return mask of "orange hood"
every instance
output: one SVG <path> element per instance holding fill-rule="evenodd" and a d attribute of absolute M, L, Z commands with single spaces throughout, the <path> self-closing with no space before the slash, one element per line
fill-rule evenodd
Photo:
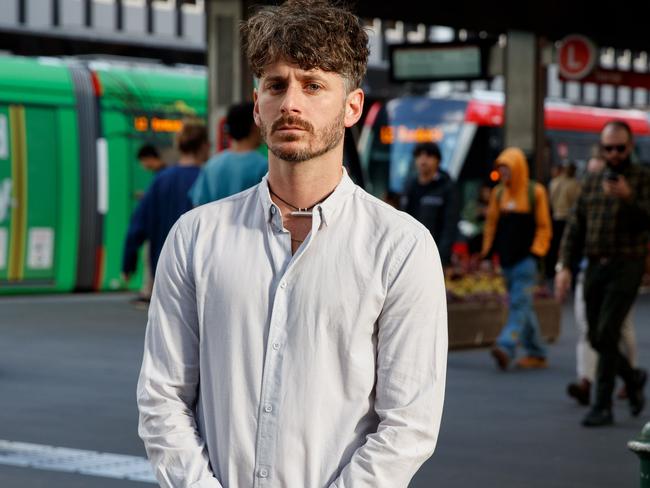
<path fill-rule="evenodd" d="M 529 170 L 528 163 L 524 154 L 519 148 L 511 147 L 502 151 L 495 161 L 495 165 L 505 165 L 511 170 L 511 180 L 507 186 L 513 191 L 516 192 L 520 189 L 527 189 L 529 180 Z"/>

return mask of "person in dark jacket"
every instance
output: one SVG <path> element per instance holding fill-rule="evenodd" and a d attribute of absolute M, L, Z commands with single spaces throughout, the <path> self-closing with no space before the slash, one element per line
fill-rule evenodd
<path fill-rule="evenodd" d="M 440 169 L 441 154 L 438 145 L 434 143 L 420 143 L 415 146 L 413 154 L 417 171 L 417 177 L 407 183 L 401 202 L 401 208 L 415 218 L 429 230 L 438 246 L 443 266 L 449 265 L 451 256 L 451 248 L 455 238 L 458 218 L 457 213 L 457 199 L 455 193 L 455 186 L 450 176 L 444 171 Z"/>
<path fill-rule="evenodd" d="M 149 259 L 152 272 L 154 276 L 158 259 L 169 230 L 180 216 L 194 207 L 187 194 L 198 176 L 201 166 L 209 155 L 209 146 L 206 127 L 202 122 L 195 120 L 185 120 L 181 130 L 176 136 L 176 146 L 181 155 L 178 164 L 160 171 L 138 205 L 131 219 L 125 242 L 122 268 L 123 280 L 128 281 L 137 267 L 138 251 L 144 242 L 148 241 L 150 245 Z"/>

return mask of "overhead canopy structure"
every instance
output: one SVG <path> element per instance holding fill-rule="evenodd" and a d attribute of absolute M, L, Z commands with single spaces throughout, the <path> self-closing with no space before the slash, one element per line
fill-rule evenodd
<path fill-rule="evenodd" d="M 601 8 L 592 2 L 559 0 L 535 0 L 527 2 L 516 0 L 486 1 L 482 0 L 457 0 L 449 2 L 423 2 L 416 0 L 403 0 L 398 3 L 372 0 L 342 0 L 342 4 L 348 4 L 356 14 L 363 18 L 401 21 L 415 24 L 440 25 L 470 30 L 497 33 L 513 30 L 527 31 L 556 41 L 571 33 L 581 33 L 603 46 L 640 51 L 650 50 L 650 38 L 647 34 L 648 18 L 646 14 L 647 4 L 630 0 L 622 0 Z M 283 1 L 243 0 L 244 12 L 251 6 L 262 4 L 279 4 Z M 215 3 L 220 0 L 207 0 Z"/>
<path fill-rule="evenodd" d="M 592 2 L 580 1 L 550 0 L 525 2 L 520 0 L 492 1 L 470 0 L 457 0 L 450 2 L 422 2 L 415 0 L 403 0 L 398 3 L 367 0 L 347 1 L 359 16 L 366 18 L 377 18 L 432 25 L 440 25 L 495 33 L 513 30 L 528 31 L 555 41 L 570 33 L 580 33 L 591 38 L 599 45 L 629 50 L 650 50 L 650 38 L 647 34 L 648 20 L 646 12 L 647 3 L 622 0 L 601 8 Z"/>

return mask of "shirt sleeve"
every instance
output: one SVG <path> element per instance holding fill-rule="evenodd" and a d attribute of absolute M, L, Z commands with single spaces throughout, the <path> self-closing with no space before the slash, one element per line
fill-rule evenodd
<path fill-rule="evenodd" d="M 650 174 L 647 170 L 643 169 L 640 176 L 639 181 L 635 188 L 632 188 L 632 196 L 629 202 L 622 201 L 621 208 L 629 217 L 638 231 L 644 232 L 650 229 Z"/>
<path fill-rule="evenodd" d="M 459 210 L 457 190 L 453 182 L 449 181 L 446 191 L 445 199 L 444 222 L 442 237 L 439 244 L 439 250 L 443 265 L 448 266 L 451 260 L 452 247 L 456 239 L 459 216 Z"/>
<path fill-rule="evenodd" d="M 440 426 L 445 391 L 447 355 L 447 316 L 444 280 L 439 256 L 432 238 L 428 232 L 422 232 L 390 273 L 386 299 L 378 323 L 375 410 L 380 420 L 377 431 L 367 436 L 366 441 L 354 454 L 330 488 L 407 488 L 410 480 L 422 464 L 434 451 Z"/>
<path fill-rule="evenodd" d="M 149 213 L 151 210 L 152 194 L 155 187 L 152 185 L 139 202 L 131 217 L 127 233 L 125 240 L 122 263 L 122 272 L 126 274 L 130 274 L 134 272 L 137 266 L 138 255 L 138 251 L 147 238 L 147 224 L 149 217 Z"/>
<path fill-rule="evenodd" d="M 182 218 L 172 228 L 163 248 L 158 265 L 146 332 L 143 361 L 137 388 L 137 397 L 139 412 L 139 432 L 161 488 L 223 488 L 212 473 L 205 444 L 198 431 L 194 415 L 199 381 L 199 336 L 194 283 L 191 271 L 191 250 L 182 232 Z"/>

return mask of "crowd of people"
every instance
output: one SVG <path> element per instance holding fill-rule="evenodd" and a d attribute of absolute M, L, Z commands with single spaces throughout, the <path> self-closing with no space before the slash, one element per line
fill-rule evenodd
<path fill-rule="evenodd" d="M 358 17 L 324 0 L 289 0 L 281 5 L 264 7 L 242 26 L 243 49 L 258 82 L 253 103 L 232 106 L 225 121 L 231 147 L 209 159 L 207 130 L 200 121 L 187 120 L 176 137 L 178 163 L 161 170 L 155 148 L 142 148 L 137 157 L 156 174 L 132 216 L 125 244 L 123 272 L 127 282 L 136 270 L 138 249 L 147 241 L 150 274 L 156 275 L 152 293 L 141 298 L 151 303 L 138 389 L 139 431 L 161 486 L 240 487 L 276 480 L 283 485 L 306 487 L 341 486 L 406 487 L 415 472 L 434 450 L 441 421 L 447 366 L 447 321 L 444 273 L 450 269 L 461 211 L 455 182 L 441 167 L 441 149 L 433 142 L 414 145 L 415 175 L 392 206 L 372 196 L 354 183 L 342 165 L 345 131 L 360 120 L 363 110 L 368 37 Z M 628 124 L 614 119 L 602 129 L 598 154 L 581 183 L 569 163 L 546 186 L 530 178 L 529 160 L 520 148 L 506 147 L 493 162 L 499 183 L 482 187 L 471 211 L 475 224 L 470 246 L 488 267 L 498 263 L 508 286 L 508 318 L 490 353 L 499 370 L 548 368 L 547 352 L 533 305 L 533 288 L 539 279 L 552 279 L 557 300 L 564 300 L 576 281 L 577 377 L 566 389 L 580 404 L 592 405 L 581 425 L 595 427 L 613 424 L 612 403 L 616 377 L 621 376 L 632 416 L 639 416 L 645 405 L 646 371 L 638 367 L 630 314 L 645 268 L 650 222 L 650 172 L 633 160 L 634 138 Z M 259 151 L 262 140 L 268 150 L 267 158 Z"/>
<path fill-rule="evenodd" d="M 642 410 L 644 401 L 642 390 L 646 380 L 645 370 L 638 368 L 632 306 L 639 286 L 640 270 L 645 270 L 645 206 L 643 186 L 645 173 L 630 161 L 633 145 L 633 134 L 624 122 L 614 121 L 604 127 L 601 146 L 586 166 L 583 178 L 578 179 L 574 162 L 556 165 L 547 187 L 530 179 L 528 162 L 523 152 L 516 148 L 506 148 L 494 162 L 500 181 L 495 187 L 484 183 L 476 201 L 465 205 L 466 217 L 478 223 L 478 231 L 468 239 L 468 249 L 491 265 L 495 254 L 507 284 L 509 311 L 507 320 L 491 352 L 497 366 L 506 371 L 514 361 L 517 368 L 529 369 L 547 368 L 547 356 L 533 304 L 533 288 L 545 277 L 556 289 L 557 297 L 563 301 L 571 280 L 574 291 L 574 314 L 578 332 L 576 351 L 576 380 L 567 384 L 567 393 L 581 405 L 591 405 L 592 390 L 597 390 L 597 399 L 584 425 L 611 423 L 612 374 L 620 373 L 624 382 L 617 395 L 621 399 L 629 398 L 635 416 Z M 144 244 L 144 278 L 140 296 L 133 302 L 146 305 L 150 301 L 154 273 L 165 238 L 176 220 L 191 208 L 233 195 L 259 183 L 268 171 L 267 158 L 260 149 L 262 137 L 253 117 L 253 103 L 242 103 L 231 107 L 226 118 L 226 129 L 230 139 L 230 148 L 208 159 L 207 131 L 201 122 L 188 119 L 175 139 L 180 157 L 177 165 L 166 168 L 155 147 L 147 144 L 138 151 L 137 158 L 146 169 L 156 174 L 152 184 L 140 201 L 132 217 L 125 243 L 123 266 L 124 279 L 128 281 L 136 269 L 138 250 Z M 455 181 L 440 167 L 441 153 L 437 143 L 417 143 L 413 151 L 414 177 L 408 181 L 398 202 L 393 203 L 427 227 L 436 242 L 443 266 L 449 270 L 461 215 Z M 593 290 L 602 275 L 629 263 L 635 263 L 620 280 L 630 285 L 625 300 L 619 304 L 621 289 L 609 290 L 601 283 L 598 292 Z M 585 281 L 589 275 L 589 291 L 605 309 L 590 310 L 585 292 Z M 617 242 L 616 266 L 611 265 L 613 242 Z M 631 170 L 634 188 L 625 179 Z M 525 354 L 515 361 L 520 345 Z M 604 202 L 594 210 L 594 199 Z M 618 222 L 615 229 L 603 222 Z M 583 193 L 585 185 L 590 185 L 590 194 Z M 600 362 L 597 351 L 607 354 Z M 611 139 L 622 144 L 607 144 Z"/>

